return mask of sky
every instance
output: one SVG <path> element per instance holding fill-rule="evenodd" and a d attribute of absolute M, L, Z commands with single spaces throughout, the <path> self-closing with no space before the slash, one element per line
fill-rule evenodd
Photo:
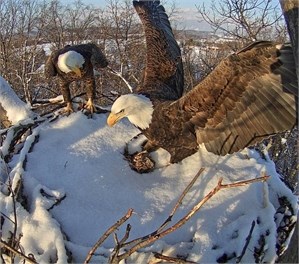
<path fill-rule="evenodd" d="M 182 1 L 176 1 L 177 6 L 180 7 L 184 8 L 187 7 L 195 7 L 195 4 L 199 3 L 199 0 L 186 0 Z M 84 3 L 88 4 L 92 4 L 96 6 L 100 6 L 101 7 L 106 5 L 107 1 L 108 0 L 80 0 Z M 73 0 L 65 0 L 64 3 L 72 3 L 75 1 Z M 171 2 L 173 1 L 168 1 Z M 206 1 L 208 0 L 204 0 Z"/>
<path fill-rule="evenodd" d="M 82 263 L 92 247 L 104 232 L 132 208 L 134 212 L 127 222 L 131 224 L 129 240 L 152 233 L 165 221 L 185 188 L 201 168 L 205 168 L 180 205 L 168 227 L 181 219 L 218 184 L 219 179 L 223 178 L 224 184 L 257 178 L 264 174 L 271 176 L 266 183 L 258 182 L 219 191 L 188 221 L 181 228 L 139 251 L 130 257 L 130 263 L 148 263 L 154 259 L 151 251 L 174 257 L 178 255 L 198 263 L 214 263 L 221 258 L 234 263 L 240 255 L 243 263 L 252 263 L 256 262 L 254 250 L 263 247 L 260 262 L 274 262 L 276 255 L 276 245 L 278 234 L 278 228 L 285 225 L 285 218 L 296 222 L 298 209 L 297 198 L 283 183 L 266 151 L 263 159 L 255 150 L 245 149 L 238 153 L 221 157 L 207 152 L 202 146 L 198 152 L 179 163 L 169 165 L 169 154 L 161 149 L 151 154 L 156 163 L 154 172 L 141 174 L 132 170 L 124 158 L 123 153 L 126 142 L 131 142 L 129 152 L 138 150 L 142 138 L 130 141 L 139 131 L 126 120 L 120 121 L 113 129 L 106 125 L 107 113 L 95 114 L 89 119 L 82 112 L 77 111 L 68 116 L 63 116 L 56 112 L 44 117 L 37 116 L 17 97 L 12 89 L 4 79 L 0 77 L 0 104 L 4 106 L 8 116 L 13 124 L 0 146 L 0 188 L 1 240 L 8 241 L 14 230 L 14 222 L 18 223 L 16 236 L 21 236 L 20 242 L 24 255 L 32 254 L 38 263 L 67 263 L 68 251 L 72 253 L 73 263 Z M 1 157 L 8 155 L 14 133 L 18 127 L 36 123 L 32 130 L 21 138 L 16 151 L 8 162 Z M 115 243 L 111 235 L 98 249 L 91 260 L 97 263 L 106 263 Z M 12 196 L 8 196 L 8 184 L 16 190 L 20 179 L 23 184 L 23 195 L 26 199 L 27 209 L 19 202 L 14 203 Z M 281 209 L 278 199 L 285 196 L 293 211 Z M 116 231 L 120 240 L 124 235 L 126 223 Z M 289 239 L 282 241 L 284 246 L 289 244 Z M 264 247 L 260 245 L 262 237 L 265 242 Z M 246 237 L 251 237 L 247 246 Z M 14 207 L 17 217 L 17 221 L 14 217 Z M 17 256 L 16 263 L 21 263 Z"/>
<path fill-rule="evenodd" d="M 208 0 L 185 0 L 181 1 L 177 0 L 167 0 L 167 2 L 171 3 L 174 1 L 177 7 L 182 8 L 195 8 L 195 6 L 201 4 L 201 3 L 205 3 L 207 4 L 212 1 Z M 105 6 L 108 0 L 80 0 L 84 3 L 102 7 Z M 64 0 L 63 3 L 72 3 L 76 0 Z M 279 2 L 279 0 L 273 0 L 273 2 L 278 4 Z M 217 1 L 220 2 L 222 1 Z"/>
<path fill-rule="evenodd" d="M 176 15 L 176 20 L 178 21 L 176 25 L 178 29 L 187 29 L 203 31 L 212 31 L 211 26 L 200 17 L 198 12 L 196 6 L 200 6 L 204 3 L 207 8 L 211 2 L 210 0 L 186 0 L 182 1 L 176 0 L 168 0 L 165 2 L 170 3 L 174 2 L 179 14 Z M 86 4 L 91 4 L 97 7 L 104 7 L 109 0 L 80 0 Z M 272 0 L 272 5 L 279 5 L 279 0 Z M 74 3 L 75 0 L 67 0 L 62 3 Z M 215 0 L 216 4 L 222 2 Z M 167 4 L 166 7 L 167 10 Z"/>

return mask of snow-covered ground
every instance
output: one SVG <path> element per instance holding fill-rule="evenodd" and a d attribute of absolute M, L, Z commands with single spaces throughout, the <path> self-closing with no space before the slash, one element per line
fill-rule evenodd
<path fill-rule="evenodd" d="M 257 152 L 247 149 L 237 154 L 220 157 L 208 152 L 202 147 L 199 152 L 177 164 L 167 165 L 169 156 L 162 150 L 155 153 L 154 158 L 158 161 L 158 168 L 148 174 L 139 174 L 132 170 L 123 156 L 124 145 L 140 132 L 125 120 L 110 129 L 106 124 L 107 114 L 95 114 L 91 120 L 79 111 L 67 117 L 60 117 L 52 122 L 45 121 L 33 129 L 31 134 L 24 139 L 20 152 L 16 153 L 7 164 L 1 159 L 1 181 L 1 200 L 0 205 L 1 215 L 4 220 L 2 227 L 2 240 L 7 241 L 14 228 L 14 203 L 11 195 L 7 196 L 7 184 L 16 185 L 20 178 L 23 183 L 23 194 L 26 199 L 25 205 L 16 202 L 17 224 L 17 235 L 22 234 L 20 242 L 24 255 L 33 254 L 38 263 L 58 262 L 67 263 L 67 251 L 72 253 L 73 262 L 79 263 L 84 261 L 88 252 L 104 232 L 131 208 L 135 211 L 128 221 L 132 227 L 129 240 L 146 235 L 155 230 L 165 221 L 182 192 L 200 168 L 205 167 L 204 171 L 186 196 L 170 224 L 174 224 L 217 185 L 218 180 L 222 177 L 224 183 L 253 179 L 264 174 L 271 176 L 266 183 L 258 182 L 240 187 L 222 190 L 215 195 L 181 228 L 132 255 L 129 262 L 146 263 L 154 256 L 150 252 L 159 252 L 165 255 L 187 257 L 188 260 L 202 263 L 215 262 L 226 257 L 228 261 L 234 263 L 237 257 L 242 255 L 242 249 L 247 248 L 241 263 L 255 263 L 255 252 L 262 251 L 260 261 L 272 262 L 276 259 L 277 227 L 282 224 L 283 215 L 291 215 L 292 221 L 296 220 L 297 210 L 297 198 L 284 184 L 276 172 L 274 163 L 267 158 L 263 160 Z M 91 262 L 106 263 L 114 244 L 113 237 L 109 237 L 97 251 Z M 280 202 L 284 196 L 290 204 L 290 210 L 282 213 Z M 3 142 L 0 148 L 3 155 L 8 152 L 9 136 Z M 19 112 L 19 108 L 12 104 L 9 108 L 10 115 Z M 124 235 L 125 225 L 117 230 L 119 239 Z M 250 241 L 247 247 L 244 246 L 249 235 Z M 28 112 L 27 119 L 33 116 Z"/>

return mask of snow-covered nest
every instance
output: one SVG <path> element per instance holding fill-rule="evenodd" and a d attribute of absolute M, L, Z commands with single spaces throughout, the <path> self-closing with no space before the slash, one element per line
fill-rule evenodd
<path fill-rule="evenodd" d="M 0 149 L 2 153 L 1 170 L 1 198 L 2 240 L 8 242 L 11 237 L 17 221 L 16 238 L 21 234 L 19 251 L 28 256 L 33 256 L 38 263 L 46 263 L 50 262 L 65 263 L 72 258 L 73 263 L 83 262 L 89 251 L 106 230 L 127 213 L 129 208 L 133 208 L 133 213 L 126 223 L 116 230 L 119 240 L 124 236 L 127 222 L 131 225 L 129 240 L 149 234 L 157 229 L 167 218 L 183 191 L 200 168 L 206 168 L 187 194 L 168 227 L 174 224 L 182 218 L 218 184 L 219 179 L 223 177 L 223 184 L 233 183 L 239 181 L 254 179 L 265 174 L 271 177 L 265 182 L 256 182 L 238 187 L 225 189 L 218 192 L 188 221 L 180 228 L 131 255 L 128 261 L 136 263 L 146 263 L 154 258 L 154 252 L 173 257 L 177 257 L 198 263 L 217 262 L 274 262 L 277 256 L 277 250 L 282 251 L 289 244 L 290 233 L 283 228 L 286 222 L 288 227 L 297 220 L 297 198 L 280 179 L 271 160 L 261 158 L 257 152 L 247 149 L 239 153 L 222 157 L 209 153 L 204 149 L 177 164 L 166 166 L 169 156 L 161 150 L 153 154 L 159 168 L 148 174 L 139 174 L 131 170 L 123 155 L 125 144 L 140 131 L 125 121 L 110 129 L 106 124 L 107 114 L 95 114 L 91 120 L 79 111 L 67 117 L 60 117 L 50 122 L 48 118 L 32 120 L 30 114 L 15 126 L 24 127 L 24 124 L 33 124 L 30 131 L 19 140 L 18 147 L 12 155 L 10 148 L 13 128 L 9 131 Z M 114 236 L 109 236 L 92 257 L 91 262 L 106 263 L 115 245 Z M 16 192 L 20 189 L 18 200 L 15 204 L 8 185 Z M 16 262 L 22 259 L 16 255 Z M 14 218 L 15 210 L 17 219 Z"/>

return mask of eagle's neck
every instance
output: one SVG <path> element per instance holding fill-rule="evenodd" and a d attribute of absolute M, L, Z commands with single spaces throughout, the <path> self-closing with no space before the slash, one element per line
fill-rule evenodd
<path fill-rule="evenodd" d="M 84 57 L 79 53 L 75 51 L 71 50 L 69 51 L 64 53 L 60 55 L 59 54 L 57 65 L 60 70 L 65 73 L 71 72 L 73 68 L 81 68 L 83 65 L 85 61 Z"/>
<path fill-rule="evenodd" d="M 127 116 L 127 117 L 131 123 L 143 130 L 148 128 L 151 122 L 152 118 L 153 110 L 154 112 L 152 101 L 151 103 L 150 99 L 143 95 L 130 95 L 134 98 L 132 104 L 134 106 L 134 110 L 130 112 Z"/>

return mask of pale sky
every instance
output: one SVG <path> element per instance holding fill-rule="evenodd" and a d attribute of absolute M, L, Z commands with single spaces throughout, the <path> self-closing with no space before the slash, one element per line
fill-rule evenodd
<path fill-rule="evenodd" d="M 167 4 L 172 4 L 174 1 L 176 8 L 180 11 L 176 14 L 176 18 L 179 22 L 178 26 L 180 28 L 198 30 L 211 30 L 211 27 L 205 22 L 201 19 L 197 10 L 196 6 L 200 6 L 204 3 L 208 7 L 211 2 L 210 0 L 166 0 L 161 2 L 167 2 L 165 6 L 167 10 Z M 91 4 L 97 7 L 104 7 L 108 4 L 109 0 L 81 0 L 82 3 L 87 4 Z M 65 0 L 61 3 L 66 4 L 77 2 L 76 0 Z M 279 0 L 272 0 L 273 5 L 279 4 Z M 221 4 L 221 0 L 217 0 L 216 3 Z M 125 0 L 119 0 L 121 2 Z"/>
<path fill-rule="evenodd" d="M 208 2 L 208 0 L 202 0 L 204 1 L 196 0 L 186 0 L 182 1 L 176 0 L 175 2 L 178 7 L 183 8 L 195 7 L 195 4 L 199 4 L 201 2 Z M 88 4 L 92 4 L 95 6 L 104 6 L 107 4 L 107 0 L 82 0 L 83 3 Z M 75 0 L 66 0 L 62 2 L 71 3 L 75 2 Z M 170 3 L 173 1 L 171 0 L 167 1 Z"/>

